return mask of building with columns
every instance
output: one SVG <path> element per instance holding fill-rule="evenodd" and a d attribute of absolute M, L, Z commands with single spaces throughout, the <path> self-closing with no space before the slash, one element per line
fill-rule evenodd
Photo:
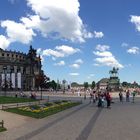
<path fill-rule="evenodd" d="M 7 90 L 30 90 L 35 89 L 36 85 L 36 77 L 37 77 L 42 73 L 41 66 L 42 68 L 40 56 L 37 56 L 36 51 L 36 50 L 32 48 L 32 46 L 31 45 L 29 51 L 27 54 L 19 52 L 3 50 L 4 49 L 0 49 L 0 87 L 1 90 L 5 88 L 7 88 Z"/>

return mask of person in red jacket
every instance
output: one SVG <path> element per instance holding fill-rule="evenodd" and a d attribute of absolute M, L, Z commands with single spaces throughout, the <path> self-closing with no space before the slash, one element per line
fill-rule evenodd
<path fill-rule="evenodd" d="M 107 104 L 107 108 L 110 108 L 111 104 L 111 97 L 109 93 L 110 92 L 107 92 L 106 97 Z"/>

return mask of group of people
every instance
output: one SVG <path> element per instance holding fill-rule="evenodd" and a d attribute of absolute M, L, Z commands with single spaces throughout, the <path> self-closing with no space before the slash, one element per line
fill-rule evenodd
<path fill-rule="evenodd" d="M 124 95 L 125 93 L 126 101 L 126 102 L 130 102 L 130 98 L 132 95 L 132 101 L 134 104 L 136 94 L 138 93 L 134 90 L 133 91 L 127 90 L 128 91 L 123 91 L 125 92 L 121 91 L 119 92 L 119 96 L 120 102 L 123 102 L 124 100 Z"/>
<path fill-rule="evenodd" d="M 97 106 L 100 107 L 105 107 L 105 105 L 108 109 L 109 108 L 111 107 L 111 103 L 112 99 L 110 94 L 107 90 L 102 92 L 101 91 L 97 91 L 93 90 L 90 94 L 90 103 L 93 103 L 91 102 L 96 103 Z"/>
<path fill-rule="evenodd" d="M 18 97 L 27 97 L 27 95 L 21 91 L 20 93 L 16 93 L 15 95 L 16 99 Z M 31 92 L 29 96 L 30 98 L 35 99 L 36 99 L 36 93 L 34 92 L 35 93 Z"/>

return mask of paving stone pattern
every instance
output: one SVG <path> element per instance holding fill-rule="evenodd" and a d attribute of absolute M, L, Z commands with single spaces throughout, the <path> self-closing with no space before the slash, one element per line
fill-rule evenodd
<path fill-rule="evenodd" d="M 118 99 L 114 100 L 115 104 L 112 104 L 111 109 L 103 108 L 97 108 L 96 105 L 90 104 L 89 105 L 89 100 L 83 101 L 83 104 L 81 105 L 64 111 L 40 120 L 35 120 L 30 123 L 24 123 L 21 127 L 10 130 L 6 132 L 0 133 L 0 140 L 140 140 L 140 98 L 137 98 L 135 102 L 136 103 L 128 102 L 120 103 Z"/>

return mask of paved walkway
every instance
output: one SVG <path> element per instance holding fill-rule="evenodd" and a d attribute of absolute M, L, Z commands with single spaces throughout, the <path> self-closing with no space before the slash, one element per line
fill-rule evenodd
<path fill-rule="evenodd" d="M 120 104 L 118 100 L 116 100 L 111 109 L 101 108 L 99 109 L 92 104 L 89 104 L 89 101 L 86 100 L 82 105 L 78 106 L 72 108 L 56 114 L 43 119 L 37 120 L 36 119 L 22 124 L 22 126 L 13 129 L 6 132 L 0 133 L 0 140 L 140 140 L 140 99 L 137 99 L 135 103 L 130 103 L 132 102 L 126 103 L 121 103 Z M 12 121 L 16 123 L 16 120 Z"/>

